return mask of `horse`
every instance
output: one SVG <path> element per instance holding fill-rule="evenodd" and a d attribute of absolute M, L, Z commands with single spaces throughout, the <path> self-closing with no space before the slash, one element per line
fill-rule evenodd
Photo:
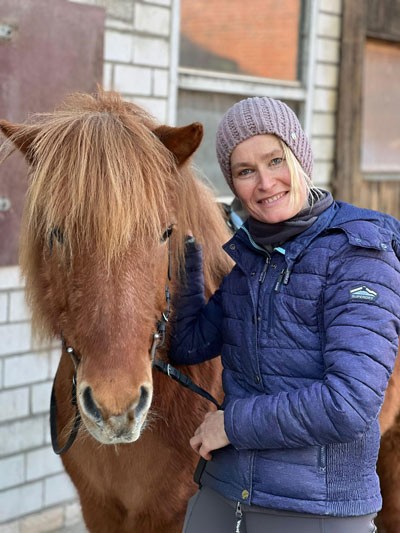
<path fill-rule="evenodd" d="M 376 521 L 379 533 L 399 533 L 400 529 L 400 418 L 400 350 L 386 391 L 383 405 L 379 417 L 381 435 L 380 446 L 377 465 L 377 471 L 380 481 L 383 504 L 382 509 L 378 514 Z"/>
<path fill-rule="evenodd" d="M 15 124 L 1 120 L 1 130 L 24 155 L 30 165 L 29 180 L 21 226 L 20 259 L 34 330 L 40 337 L 62 339 L 61 355 L 54 383 L 54 399 L 57 410 L 56 431 L 63 447 L 75 422 L 76 407 L 72 404 L 72 380 L 81 421 L 76 441 L 62 456 L 63 464 L 77 490 L 87 530 L 96 533 L 176 533 L 181 532 L 187 501 L 197 488 L 192 478 L 199 457 L 190 449 L 189 440 L 209 409 L 209 402 L 152 368 L 152 356 L 166 362 L 174 300 L 184 279 L 185 236 L 191 230 L 203 248 L 206 295 L 212 294 L 232 265 L 220 245 L 230 237 L 222 211 L 209 187 L 196 177 L 189 160 L 203 138 L 202 125 L 198 123 L 176 128 L 160 124 L 139 106 L 125 101 L 117 93 L 100 90 L 94 95 L 78 93 L 69 96 L 54 112 L 38 114 L 27 124 Z M 221 363 L 217 358 L 206 363 L 182 369 L 196 384 L 200 384 L 217 399 L 221 399 Z M 161 347 L 157 325 L 161 323 L 166 327 L 165 342 Z"/>
<path fill-rule="evenodd" d="M 181 531 L 187 501 L 196 489 L 192 476 L 197 459 L 187 443 L 209 407 L 207 401 L 152 369 L 155 354 L 166 363 L 174 299 L 184 281 L 184 251 L 187 232 L 191 231 L 203 248 L 206 297 L 211 295 L 232 265 L 220 246 L 230 237 L 225 218 L 208 187 L 197 179 L 190 165 L 191 157 L 201 142 L 203 131 L 199 122 L 178 128 L 159 124 L 139 106 L 125 101 L 116 93 L 100 90 L 94 95 L 75 93 L 53 112 L 35 115 L 29 124 L 14 124 L 1 119 L 0 129 L 13 145 L 23 153 L 30 166 L 29 183 L 21 226 L 20 262 L 32 315 L 33 329 L 39 336 L 62 339 L 62 350 L 54 385 L 56 412 L 56 432 L 65 443 L 79 426 L 76 442 L 62 455 L 62 461 L 78 492 L 86 526 L 92 533 L 177 533 Z M 378 465 L 384 504 L 378 519 L 381 533 L 400 532 L 399 476 L 400 460 L 397 444 L 400 438 L 400 363 L 397 359 L 380 416 L 382 437 Z M 182 369 L 194 382 L 202 384 L 219 400 L 221 396 L 221 366 L 218 358 L 203 364 Z"/>

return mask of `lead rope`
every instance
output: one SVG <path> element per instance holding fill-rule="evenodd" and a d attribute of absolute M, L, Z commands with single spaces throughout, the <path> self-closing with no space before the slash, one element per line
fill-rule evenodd
<path fill-rule="evenodd" d="M 168 239 L 168 254 L 167 283 L 165 289 L 165 299 L 166 303 L 164 311 L 161 314 L 161 318 L 157 323 L 157 327 L 156 331 L 153 335 L 153 340 L 150 351 L 152 366 L 169 377 L 176 381 L 183 386 L 191 390 L 214 404 L 219 410 L 221 407 L 215 398 L 204 389 L 195 384 L 190 377 L 180 371 L 169 363 L 156 358 L 156 352 L 165 344 L 167 325 L 169 321 L 171 306 L 171 295 L 169 287 L 172 278 L 171 269 L 171 246 L 170 237 L 172 233 L 173 227 L 171 226 L 164 232 L 162 240 Z"/>
<path fill-rule="evenodd" d="M 180 371 L 169 363 L 156 358 L 156 353 L 158 349 L 162 347 L 165 341 L 167 324 L 169 320 L 171 297 L 169 287 L 169 283 L 171 280 L 171 244 L 169 238 L 172 232 L 172 226 L 164 233 L 165 239 L 168 238 L 168 269 L 167 284 L 165 289 L 166 301 L 166 306 L 161 315 L 161 319 L 157 323 L 157 327 L 156 331 L 153 335 L 153 340 L 150 351 L 152 366 L 181 385 L 211 402 L 220 410 L 221 406 L 218 402 L 210 393 L 193 382 L 190 377 Z M 202 456 L 196 467 L 193 478 L 196 483 L 201 487 L 200 479 L 207 462 Z"/>

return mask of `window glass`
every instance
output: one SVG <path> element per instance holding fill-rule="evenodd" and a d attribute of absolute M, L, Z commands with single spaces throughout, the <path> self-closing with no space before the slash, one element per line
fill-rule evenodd
<path fill-rule="evenodd" d="M 298 59 L 301 10 L 301 0 L 253 0 L 249 3 L 242 0 L 181 0 L 181 23 L 180 66 L 234 74 L 293 81 L 298 79 Z"/>
<path fill-rule="evenodd" d="M 246 97 L 245 96 L 235 95 L 229 95 L 217 93 L 210 93 L 179 90 L 178 125 L 185 125 L 197 121 L 203 124 L 204 130 L 204 138 L 199 148 L 194 157 L 194 163 L 200 173 L 198 174 L 211 184 L 216 194 L 221 197 L 232 196 L 232 192 L 226 183 L 218 164 L 215 149 L 215 140 L 217 127 L 224 113 L 236 102 Z M 285 101 L 297 114 L 300 111 L 297 103 Z"/>
<path fill-rule="evenodd" d="M 362 123 L 361 167 L 363 172 L 372 172 L 393 173 L 400 172 L 400 124 L 398 108 L 399 104 L 400 55 L 400 45 L 381 41 L 368 40 L 366 44 L 364 74 L 364 95 L 363 100 Z"/>

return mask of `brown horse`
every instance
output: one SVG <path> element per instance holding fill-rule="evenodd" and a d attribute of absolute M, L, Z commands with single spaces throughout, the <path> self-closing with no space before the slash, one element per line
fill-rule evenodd
<path fill-rule="evenodd" d="M 380 416 L 381 439 L 377 469 L 380 480 L 383 502 L 383 506 L 376 521 L 379 533 L 400 533 L 400 358 L 398 353 L 393 373 L 389 382 Z"/>
<path fill-rule="evenodd" d="M 189 228 L 203 245 L 205 278 L 208 295 L 212 293 L 231 265 L 219 245 L 229 237 L 221 213 L 208 189 L 194 178 L 187 162 L 202 140 L 202 126 L 196 123 L 180 129 L 160 126 L 139 107 L 123 101 L 117 94 L 100 92 L 95 96 L 75 94 L 57 112 L 37 116 L 32 125 L 16 125 L 0 120 L 0 128 L 24 154 L 31 166 L 30 181 L 23 218 L 21 244 L 21 262 L 36 330 L 43 335 L 66 339 L 55 383 L 58 412 L 58 431 L 64 443 L 70 432 L 75 410 L 71 403 L 71 384 L 74 368 L 65 346 L 72 346 L 77 360 L 77 399 L 83 422 L 76 441 L 62 460 L 78 491 L 86 525 L 94 533 L 176 533 L 181 531 L 186 502 L 195 489 L 192 474 L 197 460 L 187 442 L 210 404 L 160 374 L 153 373 L 149 354 L 156 323 L 166 308 L 165 289 L 169 284 L 172 294 L 178 294 L 183 262 L 184 237 Z M 400 533 L 400 455 L 397 444 L 400 438 L 400 418 L 396 419 L 400 404 L 400 367 L 398 363 L 389 385 L 381 415 L 382 443 L 378 466 L 384 500 L 380 523 L 387 533 Z M 216 396 L 220 395 L 220 369 L 218 360 L 186 369 L 186 373 Z M 172 264 L 172 282 L 168 282 L 169 256 Z M 165 359 L 168 340 L 159 355 Z"/>
<path fill-rule="evenodd" d="M 231 265 L 220 246 L 229 236 L 221 210 L 206 186 L 196 180 L 187 163 L 202 139 L 202 126 L 196 123 L 182 128 L 160 126 L 140 108 L 124 101 L 116 94 L 99 91 L 98 96 L 75 94 L 54 113 L 38 115 L 31 125 L 15 125 L 2 120 L 1 129 L 25 155 L 32 167 L 24 211 L 21 236 L 21 262 L 35 329 L 44 336 L 66 339 L 55 381 L 59 436 L 62 445 L 70 431 L 75 409 L 71 404 L 71 382 L 75 368 L 65 347 L 72 346 L 78 363 L 76 392 L 82 423 L 76 441 L 61 459 L 78 491 L 85 522 L 89 531 L 99 533 L 177 533 L 181 531 L 187 500 L 197 488 L 192 478 L 198 457 L 190 450 L 189 439 L 211 404 L 152 368 L 149 354 L 156 325 L 167 305 L 165 291 L 167 284 L 173 296 L 178 292 L 183 264 L 185 235 L 189 228 L 203 245 L 206 291 L 211 294 Z M 218 398 L 221 384 L 219 359 L 205 364 L 184 369 L 194 380 Z M 156 355 L 164 359 L 168 342 Z M 168 267 L 172 270 L 172 280 L 168 281 Z"/>

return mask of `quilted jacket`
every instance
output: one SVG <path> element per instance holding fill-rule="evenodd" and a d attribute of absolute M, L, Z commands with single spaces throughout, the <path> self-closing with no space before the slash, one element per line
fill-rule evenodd
<path fill-rule="evenodd" d="M 200 481 L 233 500 L 275 509 L 339 516 L 355 516 L 376 512 L 382 505 L 376 466 L 380 437 L 378 416 L 397 352 L 400 327 L 400 226 L 398 221 L 381 213 L 360 209 L 346 203 L 334 202 L 311 227 L 269 254 L 255 243 L 244 225 L 224 247 L 236 264 L 207 304 L 204 297 L 200 249 L 192 245 L 187 254 L 188 280 L 176 305 L 176 315 L 170 357 L 175 364 L 195 364 L 222 354 L 225 428 L 231 444 L 213 453 Z"/>

